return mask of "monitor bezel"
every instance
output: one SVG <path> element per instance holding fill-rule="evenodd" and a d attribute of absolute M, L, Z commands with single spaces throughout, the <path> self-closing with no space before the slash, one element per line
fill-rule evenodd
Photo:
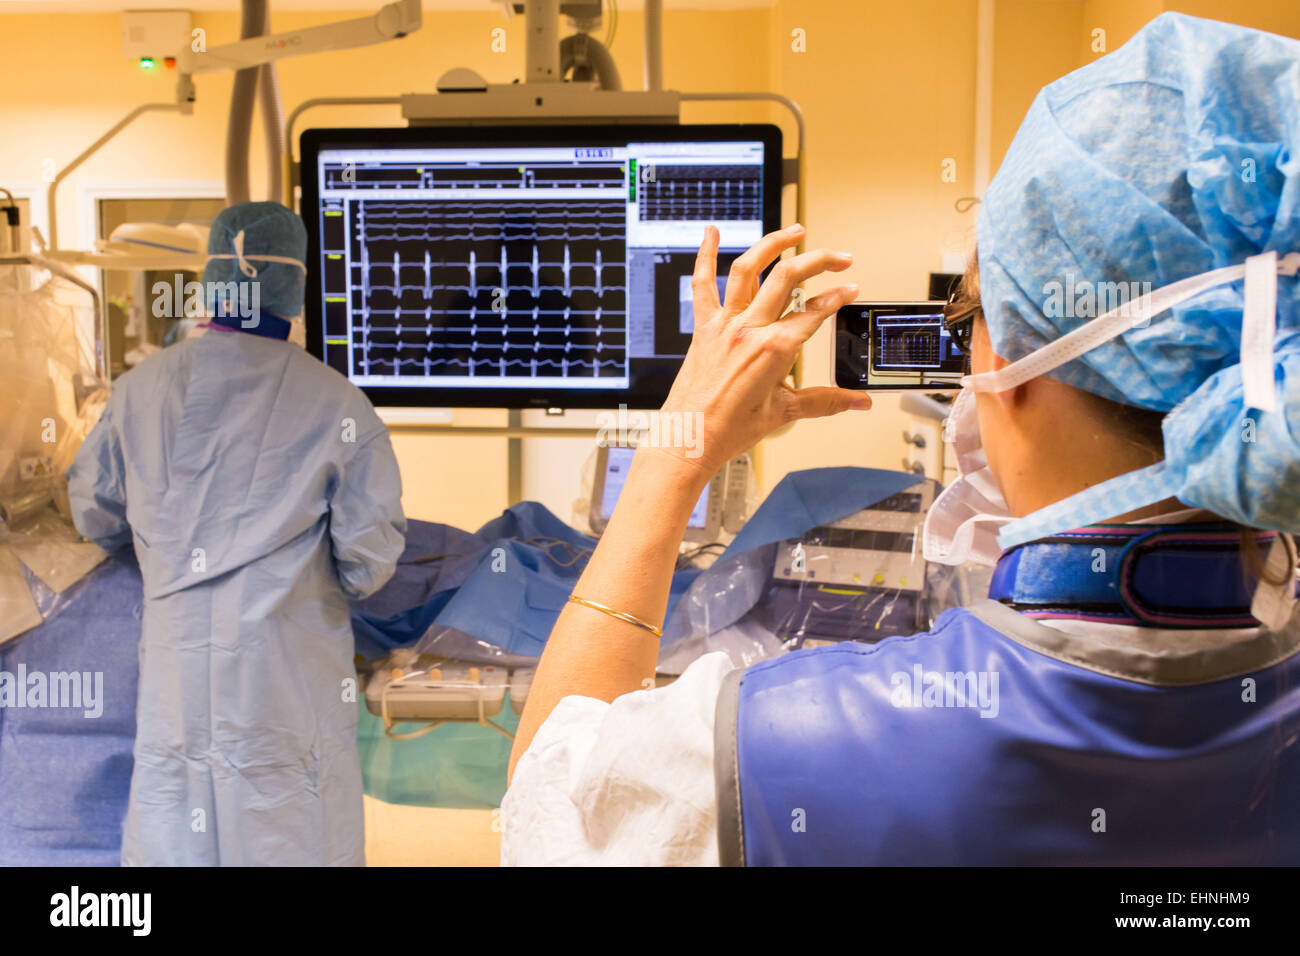
<path fill-rule="evenodd" d="M 758 141 L 764 145 L 763 182 L 777 184 L 777 188 L 763 190 L 763 234 L 780 229 L 783 182 L 782 130 L 773 124 L 612 124 L 596 126 L 556 125 L 313 128 L 300 135 L 300 207 L 308 235 L 305 316 L 306 349 L 323 362 L 323 323 L 320 280 L 319 186 L 315 169 L 321 150 L 357 148 L 468 148 L 518 145 L 541 146 L 572 145 L 576 147 L 621 145 L 635 142 Z M 376 407 L 416 407 L 542 409 L 629 408 L 648 409 L 661 407 L 675 376 L 645 375 L 635 378 L 628 388 L 585 389 L 525 388 L 472 388 L 359 386 Z"/>

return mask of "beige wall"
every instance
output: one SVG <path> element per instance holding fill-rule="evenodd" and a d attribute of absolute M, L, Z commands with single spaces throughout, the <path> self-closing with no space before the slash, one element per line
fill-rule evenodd
<path fill-rule="evenodd" d="M 119 15 L 113 14 L 0 15 L 0 112 L 7 134 L 0 137 L 0 183 L 40 183 L 45 160 L 60 168 L 137 104 L 173 100 L 174 72 L 145 73 L 121 54 Z M 305 99 L 323 96 L 379 96 L 434 89 L 440 74 L 458 65 L 475 69 L 492 82 L 510 82 L 523 72 L 523 20 L 488 11 L 426 12 L 424 28 L 407 38 L 384 45 L 280 61 L 279 74 L 286 112 Z M 232 86 L 229 74 L 197 76 L 197 99 L 192 117 L 158 113 L 140 118 L 60 186 L 60 245 L 74 249 L 90 241 L 79 233 L 78 189 L 108 183 L 150 183 L 183 190 L 183 183 L 223 181 L 226 113 Z M 481 438 L 437 438 L 397 432 L 393 439 L 403 470 L 404 506 L 409 516 L 474 528 L 498 514 L 507 503 L 505 441 Z M 664 68 L 666 80 L 677 88 L 693 90 L 748 90 L 769 88 L 767 55 L 752 55 L 766 46 L 770 13 L 761 10 L 671 11 Z M 584 443 L 531 442 L 527 452 L 548 458 L 545 502 L 567 519 L 586 448 Z M 627 10 L 621 16 L 614 50 L 627 88 L 640 88 L 642 77 L 642 17 Z M 308 113 L 299 126 L 400 125 L 397 107 L 325 108 Z M 766 106 L 697 104 L 684 110 L 689 122 L 767 121 L 772 113 Z M 236 15 L 198 11 L 193 23 L 207 31 L 210 45 L 238 38 Z M 276 14 L 272 26 L 279 30 L 343 19 L 353 14 L 333 9 L 327 12 Z M 253 197 L 264 196 L 265 173 L 259 116 L 254 124 Z M 458 410 L 457 424 L 504 424 L 501 413 Z M 492 29 L 506 29 L 506 51 L 492 52 Z"/>
<path fill-rule="evenodd" d="M 1086 35 L 1082 16 L 1084 4 L 1073 0 L 998 0 L 995 21 L 994 99 L 991 136 L 991 168 L 996 171 L 1026 112 L 1041 88 L 1080 65 L 1080 38 Z"/>
<path fill-rule="evenodd" d="M 1218 19 L 1288 36 L 1300 38 L 1300 4 L 1292 0 L 1239 0 L 1233 3 L 1226 0 L 1164 0 L 1163 9 L 1211 19 Z M 1111 0 L 1113 4 L 1122 0 Z"/>
<path fill-rule="evenodd" d="M 942 269 L 944 253 L 964 255 L 973 244 L 975 212 L 956 213 L 952 201 L 972 190 L 976 0 L 778 0 L 770 7 L 666 11 L 666 84 L 682 90 L 774 90 L 794 98 L 804 110 L 809 133 L 805 217 L 812 243 L 851 250 L 858 259 L 851 275 L 867 297 L 914 298 L 924 294 L 926 272 Z M 38 184 L 46 158 L 59 167 L 137 103 L 171 99 L 173 73 L 143 73 L 120 54 L 119 16 L 110 14 L 5 15 L 0 42 L 0 111 L 11 134 L 0 138 L 0 179 Z M 1147 19 L 1167 8 L 1298 34 L 1300 6 L 1291 0 L 997 0 L 990 160 L 995 168 L 1039 87 L 1092 58 L 1092 30 L 1105 29 L 1107 50 L 1120 45 Z M 446 68 L 469 65 L 493 81 L 509 81 L 523 72 L 522 21 L 488 11 L 427 12 L 424 29 L 405 39 L 380 46 L 281 61 L 280 76 L 287 109 L 309 97 L 380 95 L 431 89 Z M 65 246 L 85 242 L 76 205 L 79 188 L 108 182 L 221 182 L 229 75 L 199 76 L 194 116 L 146 115 L 68 180 L 62 190 L 60 229 Z M 406 509 L 414 517 L 476 527 L 506 505 L 505 442 L 493 439 L 447 439 L 400 433 L 394 439 L 403 465 Z M 761 463 L 766 488 L 794 468 L 851 463 L 896 469 L 906 452 L 899 433 L 911 424 L 890 395 L 877 395 L 875 410 L 801 425 L 767 443 Z M 567 518 L 587 446 L 583 441 L 528 442 L 530 494 Z M 642 16 L 624 10 L 614 51 L 628 88 L 639 88 L 642 74 Z M 781 110 L 759 105 L 686 106 L 686 121 L 777 120 L 793 144 L 793 125 Z M 393 125 L 400 121 L 395 107 L 319 109 L 302 125 Z M 804 381 L 819 385 L 829 380 L 829 336 L 824 330 L 805 349 Z M 198 11 L 194 20 L 216 44 L 236 37 L 235 14 Z M 334 21 L 347 13 L 277 13 L 275 28 Z M 460 411 L 458 424 L 500 423 L 501 413 Z M 261 152 L 251 164 L 255 196 L 264 188 Z M 505 25 L 507 51 L 491 51 L 491 30 Z M 955 160 L 957 183 L 941 182 L 940 163 Z M 806 52 L 793 50 L 794 30 L 802 31 Z"/>
<path fill-rule="evenodd" d="M 974 241 L 975 212 L 958 214 L 952 203 L 972 190 L 976 0 L 778 0 L 768 8 L 666 11 L 665 82 L 680 90 L 775 90 L 795 99 L 804 109 L 809 133 L 805 219 L 812 243 L 853 251 L 858 260 L 851 274 L 866 297 L 913 298 L 924 295 L 926 273 L 942 268 L 944 254 L 967 253 Z M 121 55 L 117 15 L 9 15 L 0 15 L 0 184 L 40 181 L 43 158 L 61 166 L 137 103 L 171 99 L 171 73 L 143 74 Z M 997 0 L 990 160 L 995 168 L 1039 87 L 1093 58 L 1092 29 L 1103 28 L 1111 50 L 1164 8 L 1300 35 L 1300 5 L 1293 0 Z M 490 30 L 504 23 L 496 12 L 428 12 L 423 30 L 394 44 L 281 62 L 280 75 L 286 109 L 309 97 L 379 95 L 432 90 L 442 71 L 466 65 L 501 83 L 522 73 L 522 19 L 507 23 L 507 52 L 490 52 Z M 220 181 L 223 174 L 224 128 L 231 80 L 218 75 L 199 77 L 194 116 L 145 116 L 65 185 L 61 227 L 66 246 L 77 242 L 76 189 L 92 182 Z M 441 439 L 398 433 L 393 440 L 402 466 L 407 514 L 473 528 L 497 513 L 506 503 L 504 440 L 477 438 Z M 896 468 L 906 452 L 899 433 L 911 423 L 888 395 L 880 395 L 873 411 L 802 424 L 766 444 L 762 480 L 768 488 L 792 468 L 849 464 Z M 497 840 L 487 811 L 424 811 L 366 802 L 371 862 L 492 862 Z M 583 442 L 528 443 L 536 486 L 526 492 L 547 502 L 566 520 L 588 446 Z M 640 88 L 642 18 L 624 10 L 614 51 L 628 88 Z M 779 120 L 792 143 L 793 127 L 780 111 L 763 106 L 688 106 L 686 121 Z M 397 109 L 355 108 L 309 113 L 307 125 L 396 125 Z M 823 330 L 805 351 L 805 383 L 825 384 L 829 373 L 829 339 Z M 198 12 L 194 19 L 216 44 L 235 38 L 238 22 L 233 14 Z M 275 28 L 334 21 L 345 13 L 276 14 Z M 501 412 L 459 412 L 462 425 L 501 422 Z M 956 160 L 957 182 L 942 182 L 941 162 Z M 260 152 L 253 165 L 255 195 L 264 181 Z M 802 30 L 807 52 L 792 49 L 794 30 Z"/>
<path fill-rule="evenodd" d="M 808 128 L 806 218 L 810 244 L 851 251 L 857 261 L 848 276 L 859 284 L 864 299 L 924 299 L 928 272 L 941 270 L 944 252 L 965 254 L 973 240 L 973 214 L 956 214 L 952 203 L 972 189 L 975 4 L 969 0 L 921 0 L 903 5 L 889 0 L 823 0 L 811 3 L 786 0 L 777 4 L 772 40 L 773 80 L 778 90 L 802 105 Z M 853 465 L 898 469 L 906 452 L 900 433 L 911 420 L 897 412 L 897 398 L 878 392 L 873 410 L 802 423 L 766 444 L 763 481 L 769 489 L 786 472 L 805 467 Z M 830 382 L 830 334 L 824 326 L 804 350 L 804 384 L 823 385 Z M 957 182 L 947 184 L 940 179 L 944 159 L 956 160 Z M 791 49 L 794 30 L 804 30 L 806 53 Z M 810 284 L 810 294 L 841 280 L 837 276 Z M 931 450 L 937 449 L 937 429 L 931 429 Z"/>

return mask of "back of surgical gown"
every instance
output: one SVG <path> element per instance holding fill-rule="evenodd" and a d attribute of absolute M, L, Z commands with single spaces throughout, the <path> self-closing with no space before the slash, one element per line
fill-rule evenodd
<path fill-rule="evenodd" d="M 335 865 L 364 863 L 362 785 L 356 746 L 353 646 L 347 599 L 368 596 L 388 579 L 404 546 L 399 474 L 386 429 L 360 390 L 289 342 L 215 329 L 160 352 L 116 383 L 108 407 L 69 470 L 69 489 L 77 528 L 107 549 L 131 539 L 141 567 L 145 592 L 135 764 L 121 856 L 125 865 Z"/>

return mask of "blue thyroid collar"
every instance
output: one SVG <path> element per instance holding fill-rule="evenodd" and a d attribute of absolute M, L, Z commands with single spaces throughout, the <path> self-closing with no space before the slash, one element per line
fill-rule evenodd
<path fill-rule="evenodd" d="M 1160 525 L 1093 525 L 1015 547 L 1001 555 L 990 584 L 989 597 L 1033 618 L 1063 618 L 1163 628 L 1215 628 L 1256 627 L 1260 623 L 1250 612 L 1256 579 L 1243 562 L 1239 527 L 1225 522 L 1194 524 Z M 1262 560 L 1266 557 L 1277 533 L 1255 532 Z"/>
<path fill-rule="evenodd" d="M 240 332 L 281 340 L 287 340 L 291 331 L 291 322 L 264 310 L 258 310 L 257 314 L 253 317 L 256 321 L 254 325 L 245 328 L 244 322 L 250 320 L 236 315 L 215 315 L 210 318 L 209 322 Z"/>

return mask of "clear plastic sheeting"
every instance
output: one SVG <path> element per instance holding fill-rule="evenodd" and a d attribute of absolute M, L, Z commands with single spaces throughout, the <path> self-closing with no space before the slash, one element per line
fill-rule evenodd
<path fill-rule="evenodd" d="M 401 648 L 358 669 L 362 700 L 357 740 L 367 794 L 391 803 L 460 808 L 490 808 L 498 806 L 506 788 L 506 774 L 513 737 L 531 685 L 536 659 L 504 652 L 453 628 L 433 627 L 415 647 Z"/>
<path fill-rule="evenodd" d="M 465 633 L 453 627 L 436 625 L 429 628 L 413 648 L 421 655 L 473 664 L 493 665 L 510 668 L 532 667 L 536 664 L 538 657 L 510 652 Z"/>
<path fill-rule="evenodd" d="M 104 552 L 94 544 L 82 540 L 70 523 L 53 509 L 48 508 L 10 532 L 7 543 L 18 560 L 52 593 L 61 594 L 103 560 Z"/>
<path fill-rule="evenodd" d="M 733 663 L 740 667 L 747 667 L 764 659 L 786 653 L 790 644 L 776 635 L 753 615 L 713 632 L 694 634 L 680 639 L 662 648 L 657 668 L 661 675 L 680 675 L 693 662 L 704 654 L 719 651 L 727 653 Z"/>
<path fill-rule="evenodd" d="M 367 794 L 390 802 L 443 807 L 496 807 L 504 793 L 508 751 L 547 637 L 594 547 L 594 540 L 559 521 L 539 505 L 525 502 L 473 533 L 412 520 L 395 581 L 352 610 L 359 649 L 370 649 L 373 657 L 359 666 L 361 756 Z M 910 474 L 858 468 L 827 468 L 791 473 L 772 491 L 721 553 L 683 551 L 673 582 L 658 669 L 660 682 L 668 682 L 703 654 L 722 650 L 740 667 L 826 641 L 869 641 L 927 630 L 939 613 L 985 595 L 990 568 L 927 566 L 920 552 L 920 529 L 939 483 Z"/>
<path fill-rule="evenodd" d="M 926 563 L 921 553 L 921 531 L 925 515 L 942 487 L 935 479 L 925 479 L 881 497 L 868 507 L 835 518 L 809 519 L 800 534 L 723 557 L 695 580 L 669 617 L 659 664 L 662 673 L 678 674 L 702 654 L 724 650 L 739 667 L 792 650 L 846 640 L 873 643 L 886 637 L 924 632 L 943 610 L 966 604 L 986 593 L 990 570 L 970 566 L 948 567 Z M 813 478 L 804 491 L 815 492 L 821 477 L 807 472 Z"/>
<path fill-rule="evenodd" d="M 27 575 L 22 564 L 9 548 L 0 546 L 0 643 L 39 625 L 44 620 L 29 586 Z"/>
<path fill-rule="evenodd" d="M 7 263 L 0 267 L 0 422 L 0 643 L 14 637 L 58 613 L 73 585 L 104 560 L 104 552 L 79 538 L 71 522 L 64 475 L 82 441 L 97 420 L 107 398 L 107 387 L 97 375 L 92 339 L 85 331 L 93 328 L 94 316 L 90 296 L 77 286 L 34 265 Z"/>
<path fill-rule="evenodd" d="M 465 809 L 486 809 L 498 807 L 506 789 L 507 770 L 512 741 L 495 730 L 472 722 L 443 723 L 428 733 L 396 741 L 386 734 L 384 723 L 362 704 L 358 728 L 358 746 L 367 795 L 394 804 Z M 499 724 L 513 733 L 518 721 L 518 714 L 508 703 Z M 424 724 L 414 723 L 401 725 L 408 732 L 418 731 Z"/>

